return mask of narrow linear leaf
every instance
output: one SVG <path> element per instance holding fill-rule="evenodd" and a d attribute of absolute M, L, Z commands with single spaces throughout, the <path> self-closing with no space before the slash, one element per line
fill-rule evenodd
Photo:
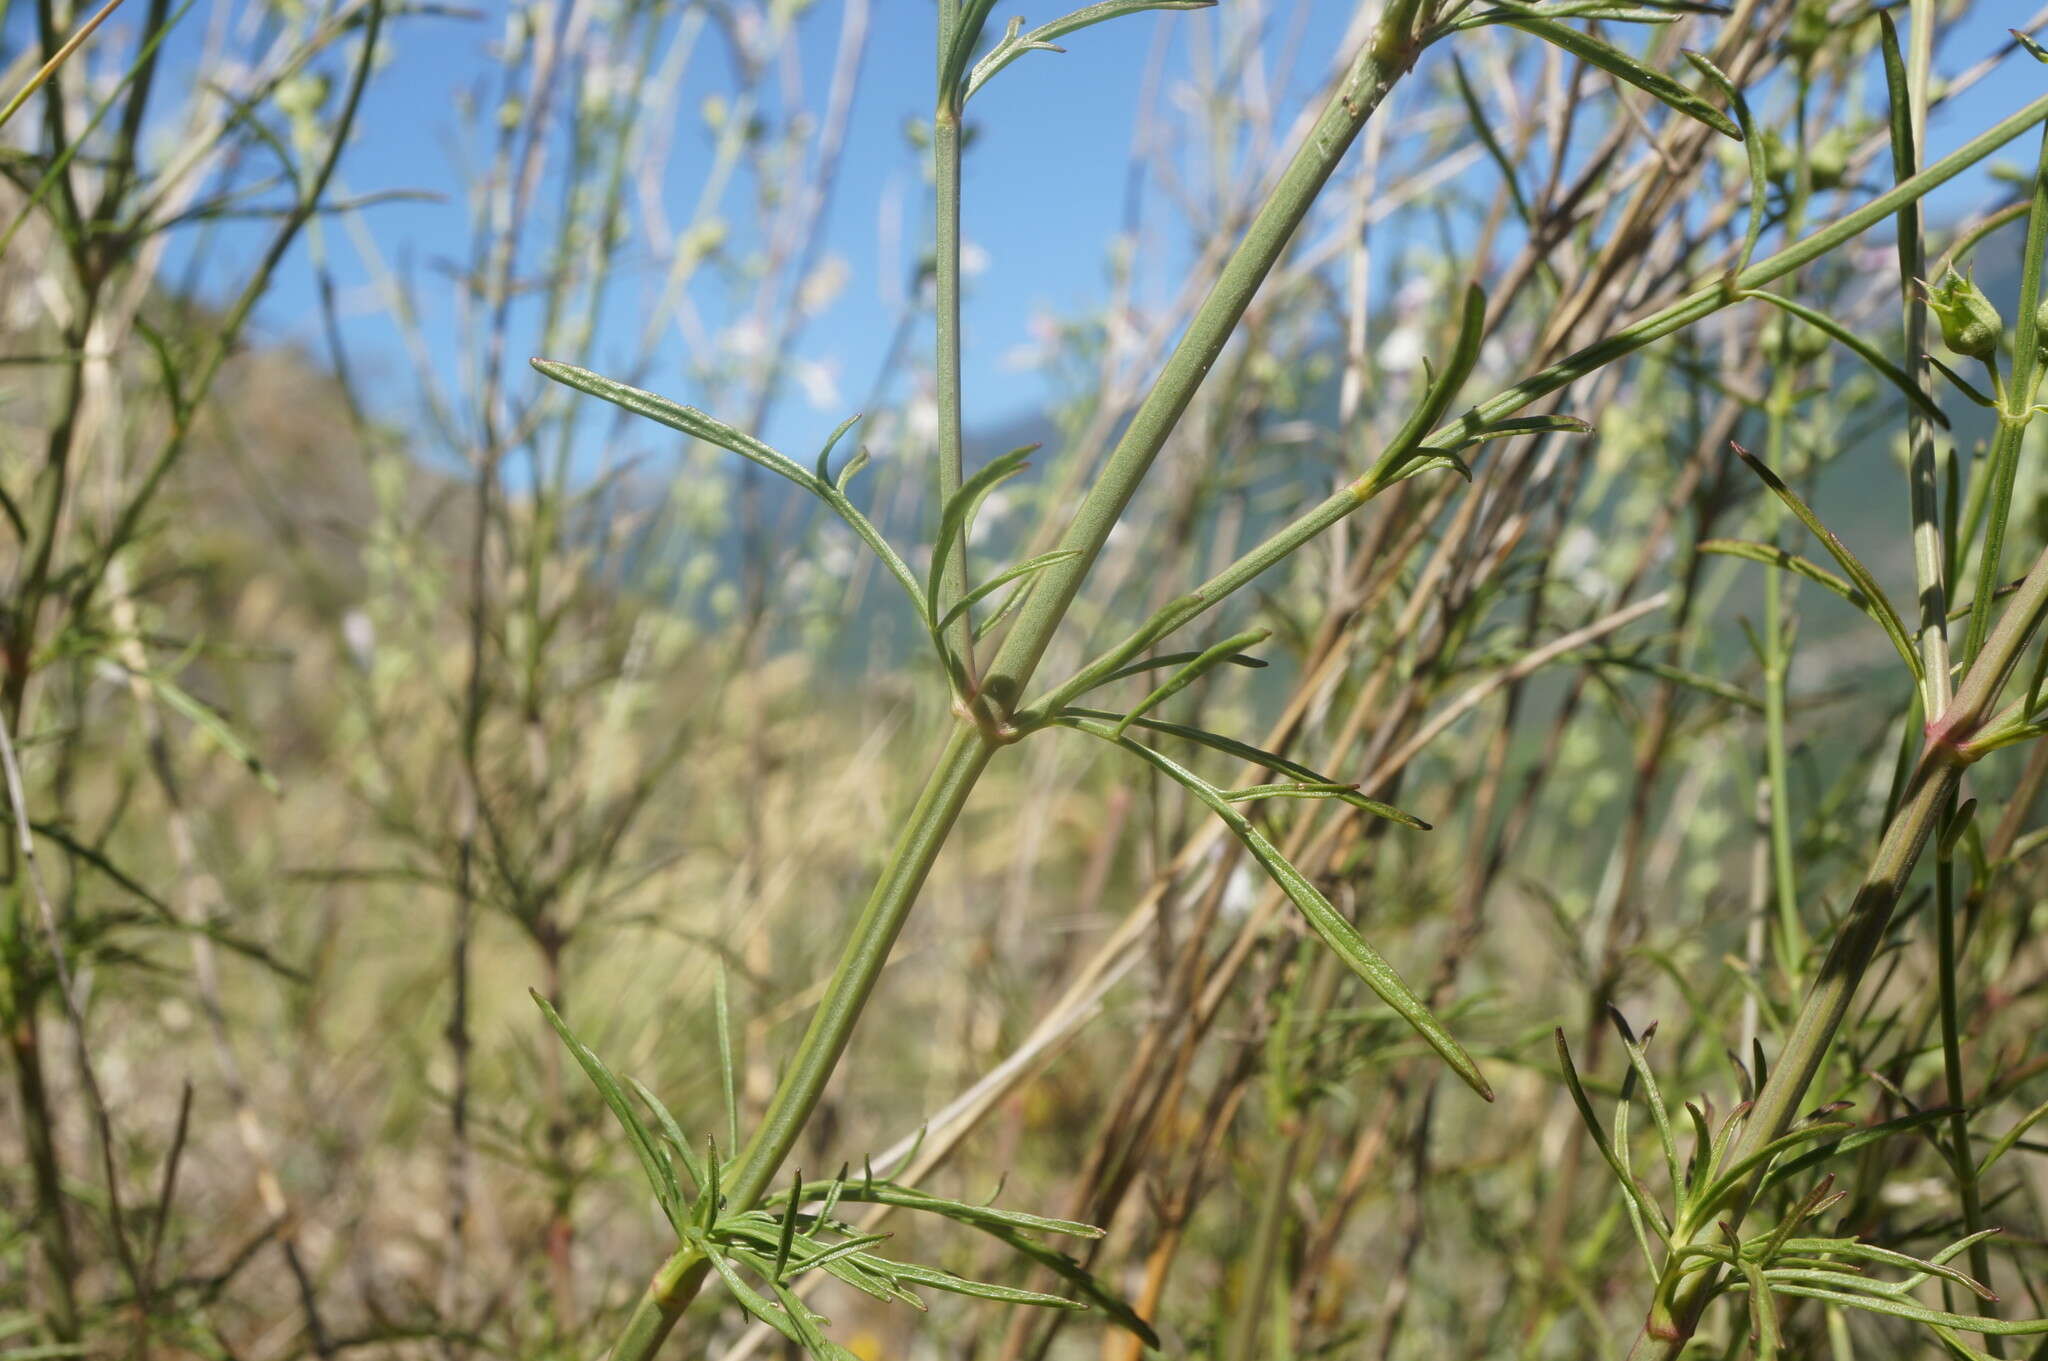
<path fill-rule="evenodd" d="M 1950 426 L 1945 413 L 1905 372 L 1880 353 L 1874 346 L 1827 315 L 1795 300 L 1763 289 L 1749 289 L 1742 296 L 1763 300 L 1819 330 L 1854 353 L 1902 394 L 1933 423 L 1944 430 Z"/>
<path fill-rule="evenodd" d="M 1990 1148 L 1978 1165 L 1977 1174 L 1980 1179 L 2023 1138 L 2028 1130 L 2048 1114 L 2048 1100 L 2028 1112 Z M 2029 851 L 2041 844 L 2048 843 L 2048 827 L 2034 834 L 2033 844 L 2026 847 Z M 2016 846 L 2011 858 L 2017 860 L 2023 852 Z"/>
<path fill-rule="evenodd" d="M 1700 542 L 1698 552 L 1742 558 L 1787 571 L 1823 586 L 1875 620 L 1868 598 L 1849 582 L 1808 559 L 1776 546 L 1752 540 L 1716 539 Z"/>
<path fill-rule="evenodd" d="M 1949 381 L 1964 396 L 1975 404 L 1986 409 L 1996 410 L 1996 402 L 1934 355 L 1928 354 L 1922 357 Z"/>
<path fill-rule="evenodd" d="M 576 1037 L 554 1008 L 536 989 L 528 992 L 560 1039 L 568 1047 L 626 1133 L 653 1192 L 672 1223 L 680 1225 L 682 1207 L 681 1196 L 671 1168 L 608 1066 Z"/>
<path fill-rule="evenodd" d="M 1766 1180 L 1765 1186 L 1782 1184 L 1786 1180 L 1815 1168 L 1827 1159 L 1859 1150 L 1871 1144 L 1898 1134 L 1914 1131 L 1956 1114 L 1958 1108 L 1944 1105 L 1926 1108 L 1876 1124 L 1848 1127 L 1839 1138 L 1818 1146 L 1772 1170 Z"/>
<path fill-rule="evenodd" d="M 1643 1190 L 1623 1164 L 1592 1106 L 1571 1056 L 1563 1030 L 1557 1027 L 1553 1033 L 1560 1071 L 1583 1124 L 1631 1204 L 1637 1212 L 1648 1217 L 1662 1237 L 1669 1239 L 1670 1230 L 1657 1203 Z M 1643 1250 L 1650 1251 L 1646 1242 Z"/>
<path fill-rule="evenodd" d="M 1126 713 L 1116 726 L 1115 735 L 1120 738 L 1138 717 L 1163 703 L 1242 650 L 1264 641 L 1271 636 L 1271 629 L 1255 628 L 1224 639 L 1203 650 L 1150 692 Z"/>
<path fill-rule="evenodd" d="M 819 491 L 819 480 L 792 460 L 757 439 L 700 410 L 573 365 L 536 357 L 529 361 L 534 369 L 552 380 L 740 456 L 813 492 Z"/>
<path fill-rule="evenodd" d="M 870 521 L 846 498 L 845 485 L 869 461 L 866 449 L 857 450 L 834 482 L 823 475 L 826 454 L 857 417 L 841 424 L 819 457 L 819 473 L 814 474 L 773 448 L 702 411 L 572 365 L 534 357 L 529 363 L 543 376 L 695 438 L 737 454 L 821 498 L 874 553 L 907 594 L 920 617 L 929 611 L 916 577 Z"/>
<path fill-rule="evenodd" d="M 1084 1300 L 1153 1350 L 1161 1348 L 1161 1341 L 1149 1323 L 1121 1298 L 1102 1285 L 1086 1267 L 1069 1255 L 1050 1246 L 1036 1241 L 1016 1230 L 1000 1226 L 981 1226 L 985 1232 L 1002 1241 L 1014 1251 L 1058 1276 Z"/>
<path fill-rule="evenodd" d="M 1505 418 L 1480 427 L 1458 441 L 1454 448 L 1463 449 L 1483 442 L 1529 434 L 1559 433 L 1566 434 L 1591 434 L 1597 428 L 1580 417 L 1559 414 Z M 1423 446 L 1429 452 L 1446 455 L 1451 451 L 1438 446 Z"/>
<path fill-rule="evenodd" d="M 792 1315 L 763 1296 L 746 1284 L 725 1254 L 707 1250 L 707 1258 L 728 1289 L 748 1314 L 800 1346 L 804 1345 L 805 1339 L 793 1321 Z"/>
<path fill-rule="evenodd" d="M 897 1279 L 934 1289 L 995 1302 L 1072 1311 L 1086 1311 L 1087 1303 L 1062 1296 L 975 1280 L 924 1266 L 890 1260 L 884 1266 Z M 875 1266 L 878 1260 L 864 1256 L 858 1260 Z"/>
<path fill-rule="evenodd" d="M 1494 1094 L 1470 1056 L 1398 974 L 1316 888 L 1215 787 L 1162 754 L 1118 733 L 1113 724 L 1064 716 L 1059 721 L 1125 749 L 1178 782 L 1218 815 L 1282 890 L 1312 928 L 1342 961 L 1427 1042 L 1456 1074 L 1484 1099 L 1491 1101 Z"/>
<path fill-rule="evenodd" d="M 848 417 L 832 430 L 823 445 L 815 463 L 814 473 L 818 483 L 833 484 L 829 471 L 829 461 L 832 450 L 847 431 L 860 421 L 863 413 L 856 412 Z"/>
<path fill-rule="evenodd" d="M 1484 337 L 1486 295 L 1476 282 L 1467 284 L 1460 308 L 1458 330 L 1449 362 L 1428 384 L 1422 401 L 1404 422 L 1361 484 L 1370 487 L 1379 471 L 1409 475 L 1423 469 L 1407 467 L 1413 458 L 1432 466 L 1451 466 L 1469 481 L 1471 472 L 1449 452 L 1436 448 L 1424 456 L 1420 447 L 1423 439 L 1438 424 L 1477 363 Z M 1442 465 L 1430 460 L 1446 460 Z"/>
<path fill-rule="evenodd" d="M 163 703 L 186 718 L 199 728 L 223 751 L 246 768 L 270 792 L 277 793 L 280 787 L 249 742 L 242 738 L 222 715 L 163 675 L 149 671 L 130 671 L 123 669 L 130 675 L 142 680 Z"/>
<path fill-rule="evenodd" d="M 1866 1261 L 1914 1272 L 1916 1278 L 1937 1277 L 1954 1283 L 1988 1301 L 1997 1301 L 1999 1297 L 1981 1282 L 1962 1271 L 1940 1262 L 1918 1258 L 1857 1240 L 1788 1238 L 1782 1245 L 1784 1251 L 1794 1253 L 1817 1253 Z M 1887 1290 L 1895 1291 L 1916 1284 L 1917 1280 L 1895 1283 L 1873 1282 Z M 1971 1236 L 1969 1242 L 1980 1241 L 1997 1233 L 1995 1228 Z"/>
<path fill-rule="evenodd" d="M 1098 685 L 1150 670 L 1184 664 L 1202 655 L 1200 651 L 1182 651 L 1168 654 L 1162 654 L 1134 661 L 1105 675 Z M 1262 670 L 1269 665 L 1265 660 L 1248 654 L 1238 654 L 1223 659 L 1224 663 Z"/>
<path fill-rule="evenodd" d="M 1757 1361 L 1775 1361 L 1779 1354 L 1780 1336 L 1775 1305 L 1764 1272 L 1754 1263 L 1738 1258 L 1739 1267 L 1749 1288 L 1751 1317 Z"/>
<path fill-rule="evenodd" d="M 996 485 L 1023 470 L 1029 457 L 1040 446 L 1033 444 L 1016 449 L 991 460 L 949 497 L 941 512 L 925 586 L 925 595 L 928 626 L 935 635 L 939 633 L 939 605 L 942 576 L 955 545 L 968 536 L 974 514 L 983 499 Z"/>
<path fill-rule="evenodd" d="M 839 1198 L 850 1203 L 878 1204 L 931 1214 L 977 1228 L 997 1227 L 1046 1232 L 1088 1239 L 1101 1239 L 1104 1230 L 1088 1224 L 944 1198 L 890 1181 L 871 1178 L 845 1184 Z M 771 1205 L 785 1192 L 763 1203 Z"/>
<path fill-rule="evenodd" d="M 1636 671 L 1697 691 L 1756 712 L 1764 711 L 1764 702 L 1734 685 L 1716 678 L 1650 659 L 1613 653 L 1590 653 L 1584 659 L 1588 664 L 1610 666 Z"/>
<path fill-rule="evenodd" d="M 1703 53 L 1688 49 L 1682 54 L 1690 64 L 1718 88 L 1728 102 L 1742 135 L 1749 181 L 1749 197 L 1744 241 L 1736 259 L 1724 277 L 1724 288 L 1732 294 L 1735 280 L 1750 264 L 1763 230 L 1768 191 L 1768 166 L 1763 139 L 1755 136 L 1752 118 L 1746 99 L 1733 80 Z"/>
<path fill-rule="evenodd" d="M 1079 550 L 1056 550 L 1020 562 L 975 587 L 956 602 L 939 618 L 936 628 L 942 634 L 957 619 L 982 600 L 1010 583 L 1024 580 L 1047 568 L 1080 556 Z"/>
<path fill-rule="evenodd" d="M 1789 1282 L 1774 1282 L 1771 1288 L 1779 1294 L 1815 1299 L 1918 1322 L 1986 1335 L 2009 1336 L 2039 1335 L 2048 1332 L 2048 1319 L 2013 1321 L 1949 1313 L 1885 1296 L 1864 1295 Z"/>
<path fill-rule="evenodd" d="M 1251 786 L 1222 792 L 1222 796 L 1231 803 L 1243 803 L 1271 798 L 1334 799 L 1415 830 L 1432 831 L 1432 825 L 1394 806 L 1362 795 L 1357 785 L 1331 782 L 1288 782 Z"/>
<path fill-rule="evenodd" d="M 1870 609 L 1917 681 L 1921 679 L 1921 664 L 1904 624 L 1873 576 L 1839 538 L 1823 524 L 1809 506 L 1766 465 L 1738 444 L 1731 444 L 1736 453 L 1793 514 L 1820 540 L 1869 603 Z"/>
<path fill-rule="evenodd" d="M 736 1066 L 729 1012 L 729 997 L 726 972 L 722 960 L 714 974 L 714 1006 L 716 1034 L 729 1148 L 738 1149 L 740 1145 Z"/>
<path fill-rule="evenodd" d="M 708 1183 L 704 1168 L 671 1111 L 643 1082 L 629 1077 L 627 1081 L 653 1113 L 674 1157 L 681 1161 L 696 1190 L 701 1193 Z"/>
<path fill-rule="evenodd" d="M 1498 20 L 1550 43 L 1654 97 L 1668 107 L 1738 142 L 1744 140 L 1743 130 L 1730 117 L 1675 80 L 1642 64 L 1635 57 L 1593 36 L 1556 21 L 1516 8 L 1502 13 Z"/>
<path fill-rule="evenodd" d="M 1320 785 L 1338 785 L 1342 783 L 1294 760 L 1227 736 L 1192 726 L 1146 717 L 1136 720 L 1132 726 L 1188 740 L 1247 762 L 1291 776 L 1298 782 Z M 1123 716 L 1115 712 L 1079 707 L 1070 707 L 1061 711 L 1059 718 L 1097 719 L 1113 724 Z"/>

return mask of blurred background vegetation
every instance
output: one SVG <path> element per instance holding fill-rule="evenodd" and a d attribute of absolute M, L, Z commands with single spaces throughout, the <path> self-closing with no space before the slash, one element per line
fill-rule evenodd
<path fill-rule="evenodd" d="M 529 353 L 591 365 L 809 451 L 846 414 L 875 461 L 857 496 L 886 532 L 925 542 L 934 420 L 925 154 L 930 14 L 914 0 L 546 0 L 509 4 L 128 0 L 0 130 L 0 432 L 5 720 L 23 777 L 8 813 L 0 1103 L 0 1356 L 594 1355 L 671 1241 L 592 1091 L 525 995 L 538 988 L 596 1050 L 704 1129 L 722 1128 L 713 977 L 728 979 L 743 1112 L 764 1103 L 946 718 L 917 629 L 843 531 L 717 451 L 578 401 L 528 371 Z M 1884 636 L 1835 595 L 1698 546 L 1736 537 L 1821 556 L 1727 450 L 1738 439 L 1805 491 L 1900 601 L 1913 598 L 1902 399 L 1854 353 L 1752 301 L 1575 386 L 1553 407 L 1595 427 L 1497 442 L 1472 471 L 1412 478 L 1219 612 L 1192 647 L 1262 624 L 1270 663 L 1185 692 L 1170 717 L 1250 735 L 1432 822 L 1426 835 L 1320 803 L 1259 816 L 1483 1060 L 1499 1099 L 1482 1108 L 1369 993 L 1307 949 L 1292 913 L 1184 793 L 1063 734 L 1019 748 L 978 789 L 797 1162 L 816 1173 L 869 1158 L 971 1201 L 994 1194 L 1109 1229 L 1084 1255 L 1179 1356 L 1620 1356 L 1640 1324 L 1649 1275 L 1556 1073 L 1553 1027 L 1604 1101 L 1627 1067 L 1606 1014 L 1662 1024 L 1653 1054 L 1670 1098 L 1734 1106 L 1788 1018 L 1881 827 L 1910 716 Z M 1461 280 L 1482 278 L 1493 302 L 1479 379 L 1495 389 L 1725 269 L 1747 226 L 1744 152 L 1553 48 L 1489 27 L 1432 52 L 1372 124 L 1204 386 L 1057 646 L 1071 664 L 1363 467 L 1447 352 Z M 1115 435 L 1376 3 L 1228 1 L 1029 60 L 967 152 L 969 461 L 1037 441 L 1037 466 L 983 508 L 978 548 L 1034 552 Z M 1746 0 L 1619 38 L 1673 70 L 1682 46 L 1711 51 L 1770 128 L 1766 247 L 1890 185 L 1884 86 L 1868 0 Z M 2044 1099 L 2037 750 L 1975 773 L 1957 984 L 1977 1158 Z M 1916 887 L 1816 1095 L 1873 1122 L 1948 1103 L 1926 889 Z M 838 1339 L 865 1357 L 1137 1357 L 1137 1341 L 1099 1320 L 939 1296 L 925 1316 L 822 1290 Z M 2015 0 L 1912 5 L 1934 33 L 1929 160 L 2037 93 L 2042 73 L 2004 30 L 2041 22 Z M 1954 1148 L 1925 1127 L 1841 1155 L 1842 1222 L 1875 1242 L 1926 1250 L 1965 1231 Z M 1990 1278 L 2014 1317 L 2041 1313 L 2044 1146 L 2022 1131 L 1970 1211 L 2002 1226 Z M 1781 285 L 1900 358 L 1901 289 L 1886 227 Z M 1785 1317 L 1791 1355 L 1944 1355 L 1933 1334 L 1819 1305 Z M 4 92 L 17 90 L 96 6 L 0 2 Z M 1930 257 L 2026 196 L 2027 177 L 1994 164 L 1931 202 Z M 965 1273 L 1054 1288 L 957 1232 L 901 1221 L 897 1245 Z M 2022 241 L 2013 226 L 1980 235 L 1963 264 L 2010 312 Z M 733 1358 L 783 1348 L 707 1297 L 692 1343 Z M 2038 439 L 2023 459 L 2013 533 L 2028 554 L 2048 536 Z M 1945 387 L 1944 457 L 1970 468 L 1990 423 Z M 1700 1354 L 1737 1355 L 1749 1326 L 1737 1308 L 1702 1331 Z"/>

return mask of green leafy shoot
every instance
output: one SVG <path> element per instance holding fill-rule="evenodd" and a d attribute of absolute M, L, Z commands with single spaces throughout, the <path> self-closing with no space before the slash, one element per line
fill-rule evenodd
<path fill-rule="evenodd" d="M 760 1209 L 727 1216 L 693 1235 L 692 1241 L 711 1258 L 743 1307 L 779 1331 L 805 1332 L 805 1309 L 786 1288 L 804 1274 L 821 1271 L 877 1299 L 925 1307 L 914 1288 L 933 1289 L 999 1303 L 1067 1310 L 1097 1307 L 1154 1348 L 1159 1342 L 1147 1324 L 1070 1257 L 1044 1245 L 1031 1235 L 1041 1231 L 1094 1239 L 1102 1232 L 1090 1225 L 945 1199 L 869 1175 L 855 1182 L 844 1173 L 823 1188 L 795 1179 L 790 1187 L 765 1198 Z M 923 1265 L 887 1258 L 872 1250 L 889 1235 L 860 1232 L 832 1216 L 841 1203 L 868 1203 L 933 1214 L 966 1225 L 997 1239 L 1023 1259 L 1053 1271 L 1074 1290 L 1078 1299 L 963 1277 Z M 742 1268 L 766 1281 L 781 1303 L 773 1305 L 739 1277 Z M 826 1321 L 810 1313 L 807 1326 L 821 1337 Z M 822 1190 L 822 1199 L 812 1204 L 806 1198 Z"/>

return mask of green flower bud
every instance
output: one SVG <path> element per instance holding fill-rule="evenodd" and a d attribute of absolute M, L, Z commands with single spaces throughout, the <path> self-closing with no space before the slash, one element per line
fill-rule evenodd
<path fill-rule="evenodd" d="M 1830 341 L 1826 335 L 1808 324 L 1796 321 L 1780 313 L 1775 313 L 1765 325 L 1761 338 L 1765 354 L 1772 362 L 1783 361 L 1806 363 L 1817 359 L 1827 351 Z"/>
<path fill-rule="evenodd" d="M 1809 61 L 1826 45 L 1833 31 L 1829 18 L 1827 0 L 1807 0 L 1795 12 L 1783 40 L 1784 50 L 1798 61 Z"/>
<path fill-rule="evenodd" d="M 1851 137 L 1845 129 L 1835 128 L 1825 135 L 1813 146 L 1809 154 L 1809 164 L 1814 188 L 1823 190 L 1835 188 L 1841 184 L 1846 174 L 1852 145 Z"/>
<path fill-rule="evenodd" d="M 1944 343 L 1956 353 L 1985 360 L 1996 352 L 2003 330 L 2003 322 L 1992 303 L 1974 283 L 1951 269 L 1939 284 L 1928 290 L 1928 305 L 1938 319 Z"/>
<path fill-rule="evenodd" d="M 1773 131 L 1766 129 L 1760 133 L 1763 141 L 1765 175 L 1774 182 L 1783 182 L 1793 174 L 1797 167 L 1797 160 L 1793 151 L 1779 135 Z"/>

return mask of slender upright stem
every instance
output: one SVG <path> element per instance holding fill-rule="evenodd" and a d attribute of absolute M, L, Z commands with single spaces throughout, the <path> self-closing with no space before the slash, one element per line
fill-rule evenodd
<path fill-rule="evenodd" d="M 956 727 L 904 826 L 804 1036 L 759 1126 L 724 1183 L 733 1204 L 748 1207 L 766 1193 L 824 1091 L 916 897 L 996 746 L 977 730 L 965 724 Z"/>
<path fill-rule="evenodd" d="M 964 473 L 960 324 L 961 114 L 951 91 L 942 91 L 933 124 L 933 162 L 936 212 L 935 231 L 936 350 L 935 365 L 937 424 L 937 505 L 943 507 L 960 488 Z M 937 611 L 943 615 L 966 590 L 966 536 L 957 537 L 941 570 Z M 950 645 L 972 674 L 972 621 L 964 614 L 951 629 Z"/>
<path fill-rule="evenodd" d="M 1041 573 L 992 664 L 984 690 L 997 704 L 1013 710 L 1109 535 L 1253 299 L 1352 143 L 1420 49 L 1413 27 L 1417 0 L 1396 0 L 1359 51 L 1316 122 L 1251 223 L 1073 517 L 1058 547 L 1076 556 Z"/>

